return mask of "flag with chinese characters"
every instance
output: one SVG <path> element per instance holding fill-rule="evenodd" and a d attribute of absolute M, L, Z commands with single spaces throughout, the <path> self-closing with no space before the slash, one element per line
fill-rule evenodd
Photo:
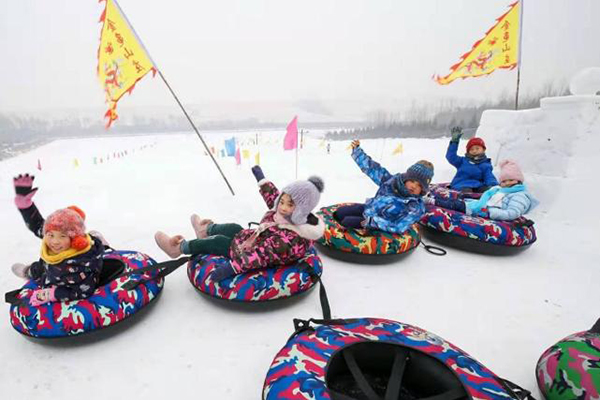
<path fill-rule="evenodd" d="M 107 129 L 118 117 L 116 111 L 117 103 L 125 93 L 131 93 L 136 83 L 151 71 L 155 74 L 156 70 L 148 55 L 132 30 L 115 0 L 99 0 L 107 3 L 99 22 L 103 23 L 98 52 L 98 60 L 97 73 L 105 94 L 109 108 L 105 115 Z"/>
<path fill-rule="evenodd" d="M 485 37 L 474 44 L 471 50 L 462 56 L 460 62 L 452 66 L 450 74 L 443 77 L 437 75 L 433 77 L 436 82 L 442 85 L 446 85 L 459 78 L 477 77 L 487 75 L 500 68 L 505 69 L 512 69 L 516 67 L 518 62 L 518 52 L 520 17 L 520 1 L 511 4 L 508 11 L 496 20 L 496 24 L 486 32 Z"/>

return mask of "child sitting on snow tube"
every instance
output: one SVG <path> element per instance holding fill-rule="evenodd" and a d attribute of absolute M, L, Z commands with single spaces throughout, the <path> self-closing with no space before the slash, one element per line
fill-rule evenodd
<path fill-rule="evenodd" d="M 375 197 L 368 199 L 365 204 L 356 204 L 339 207 L 336 211 L 334 217 L 345 227 L 357 229 L 366 228 L 379 230 L 392 233 L 402 233 L 406 231 L 415 223 L 419 221 L 425 211 L 421 198 L 427 190 L 433 176 L 434 168 L 430 161 L 422 160 L 411 166 L 406 172 L 393 175 L 367 155 L 361 147 L 359 140 L 353 140 L 352 145 L 352 157 L 362 171 L 374 181 L 379 187 Z"/>
<path fill-rule="evenodd" d="M 464 192 L 472 192 L 481 193 L 493 186 L 499 185 L 492 171 L 493 167 L 491 161 L 485 154 L 486 147 L 483 139 L 475 137 L 470 139 L 467 143 L 467 151 L 464 157 L 457 155 L 458 146 L 462 133 L 462 127 L 454 127 L 451 131 L 452 137 L 446 153 L 446 158 L 450 164 L 457 168 L 456 174 L 450 184 L 450 189 L 458 190 Z"/>
<path fill-rule="evenodd" d="M 49 302 L 82 299 L 94 294 L 102 267 L 102 255 L 104 251 L 103 237 L 99 234 L 93 235 L 85 233 L 85 215 L 82 210 L 74 206 L 57 210 L 44 220 L 32 199 L 38 189 L 32 188 L 34 177 L 26 174 L 15 177 L 14 184 L 16 192 L 15 203 L 21 214 L 28 228 L 37 236 L 42 239 L 41 258 L 37 261 L 29 265 L 17 263 L 12 266 L 12 271 L 19 277 L 34 280 L 41 288 L 35 289 L 30 299 L 30 305 L 36 306 Z"/>
<path fill-rule="evenodd" d="M 324 231 L 324 222 L 310 212 L 317 206 L 324 185 L 322 179 L 315 176 L 309 177 L 307 181 L 297 181 L 290 184 L 280 192 L 274 184 L 264 178 L 264 174 L 259 166 L 253 166 L 252 171 L 259 184 L 261 194 L 269 209 L 264 215 L 257 229 L 243 229 L 240 225 L 232 223 L 224 224 L 216 224 L 208 219 L 201 220 L 196 214 L 191 218 L 197 239 L 187 241 L 180 235 L 171 237 L 160 231 L 155 234 L 157 245 L 173 259 L 183 254 L 210 254 L 229 257 L 231 262 L 216 268 L 211 275 L 211 280 L 218 281 L 250 270 L 291 264 L 304 257 L 314 241 L 320 238 Z"/>
<path fill-rule="evenodd" d="M 505 160 L 500 163 L 501 172 L 499 177 L 501 182 L 499 186 L 495 186 L 485 191 L 479 200 L 467 199 L 454 199 L 442 198 L 434 196 L 425 198 L 424 201 L 429 204 L 444 208 L 458 211 L 469 215 L 496 220 L 513 220 L 527 213 L 537 206 L 538 202 L 528 191 L 524 183 L 524 176 L 519 167 L 514 161 L 509 160 Z"/>

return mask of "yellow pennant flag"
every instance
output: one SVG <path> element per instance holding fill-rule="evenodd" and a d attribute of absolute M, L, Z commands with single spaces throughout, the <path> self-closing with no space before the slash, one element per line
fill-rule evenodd
<path fill-rule="evenodd" d="M 260 165 L 260 152 L 257 152 L 255 156 L 255 165 Z"/>
<path fill-rule="evenodd" d="M 250 155 L 250 151 L 246 149 L 243 149 L 242 152 L 242 158 L 246 160 L 247 159 L 249 159 Z"/>
<path fill-rule="evenodd" d="M 98 52 L 98 60 L 97 73 L 101 84 L 104 90 L 109 109 L 104 116 L 108 119 L 106 126 L 108 129 L 114 120 L 118 118 L 116 111 L 117 103 L 126 92 L 131 93 L 136 83 L 151 71 L 155 74 L 156 70 L 150 58 L 132 30 L 115 0 L 100 0 L 106 2 L 106 6 L 100 20 L 103 24 Z"/>
<path fill-rule="evenodd" d="M 401 142 L 397 147 L 393 150 L 392 155 L 401 154 L 403 153 L 403 146 Z"/>
<path fill-rule="evenodd" d="M 73 161 L 73 164 L 75 168 L 79 167 L 79 163 L 78 159 L 75 158 Z"/>
<path fill-rule="evenodd" d="M 451 73 L 443 77 L 437 76 L 433 77 L 436 82 L 442 85 L 446 85 L 459 78 L 477 77 L 490 74 L 498 68 L 507 69 L 512 69 L 516 67 L 518 62 L 519 29 L 520 23 L 520 13 L 521 3 L 518 1 L 510 5 L 510 9 L 504 14 L 496 20 L 496 24 L 486 32 L 485 37 L 475 43 L 470 51 L 461 57 L 461 61 L 450 68 Z"/>

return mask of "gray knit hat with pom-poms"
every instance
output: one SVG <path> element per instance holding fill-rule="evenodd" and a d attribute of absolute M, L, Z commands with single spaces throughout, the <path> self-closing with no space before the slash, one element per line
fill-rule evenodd
<path fill-rule="evenodd" d="M 305 181 L 296 181 L 284 187 L 274 204 L 275 210 L 276 210 L 281 196 L 283 193 L 290 195 L 295 205 L 295 208 L 291 216 L 291 221 L 294 225 L 305 224 L 307 223 L 307 217 L 317 205 L 320 199 L 320 195 L 324 188 L 324 181 L 319 177 L 315 176 L 311 176 Z"/>

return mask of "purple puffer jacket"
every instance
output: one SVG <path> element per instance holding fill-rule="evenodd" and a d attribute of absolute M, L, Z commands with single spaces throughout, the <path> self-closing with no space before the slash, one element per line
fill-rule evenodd
<path fill-rule="evenodd" d="M 291 264 L 305 256 L 313 241 L 318 239 L 323 235 L 325 226 L 321 218 L 317 217 L 318 222 L 314 225 L 309 223 L 300 225 L 286 224 L 275 225 L 266 229 L 258 235 L 251 250 L 245 252 L 241 250 L 242 243 L 254 233 L 256 229 L 244 229 L 234 236 L 230 250 L 231 264 L 237 274 L 250 270 Z M 272 182 L 264 180 L 259 181 L 260 193 L 270 210 L 266 212 L 260 222 L 261 224 L 274 222 L 276 207 L 275 201 L 279 195 L 279 191 Z"/>

